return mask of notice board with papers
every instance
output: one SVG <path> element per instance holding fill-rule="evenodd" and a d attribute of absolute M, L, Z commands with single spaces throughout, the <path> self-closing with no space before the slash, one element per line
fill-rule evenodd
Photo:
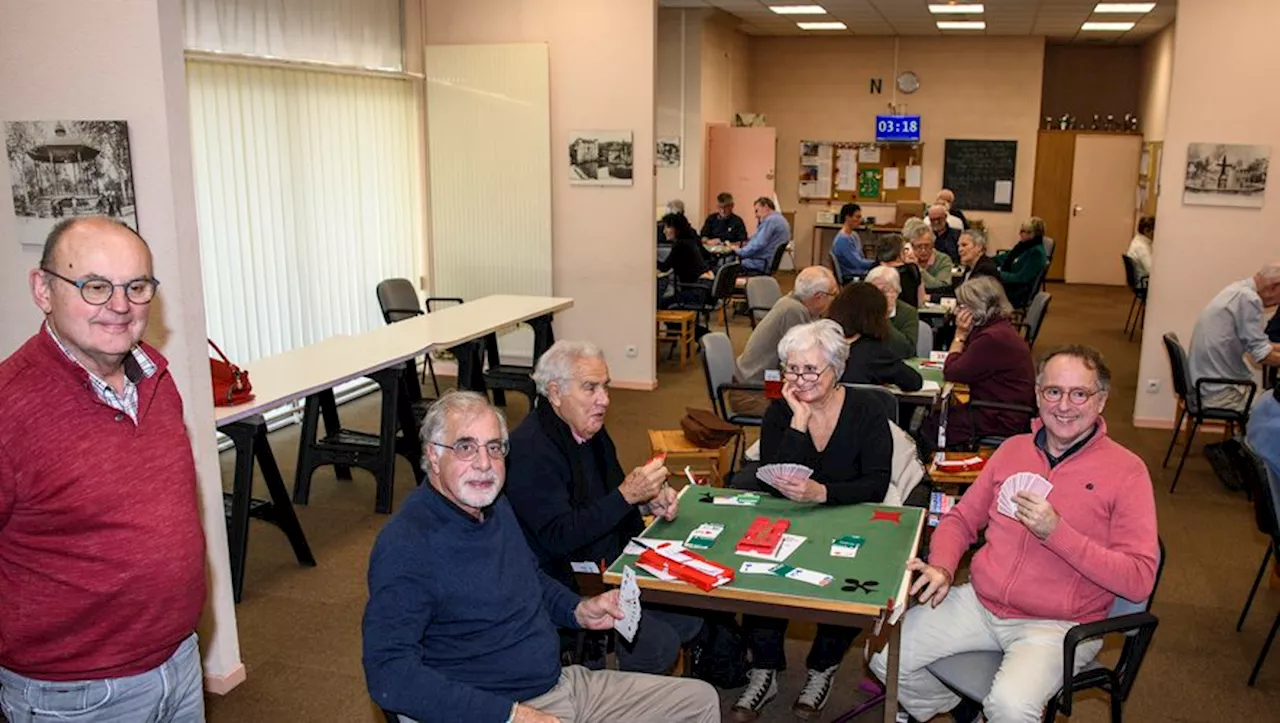
<path fill-rule="evenodd" d="M 945 144 L 943 179 L 942 186 L 954 192 L 957 204 L 963 211 L 975 210 L 1012 212 L 1017 150 L 1017 141 L 946 139 Z"/>

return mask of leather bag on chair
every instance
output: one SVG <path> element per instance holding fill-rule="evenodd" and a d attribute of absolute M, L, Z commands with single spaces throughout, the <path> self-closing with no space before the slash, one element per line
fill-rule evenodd
<path fill-rule="evenodd" d="M 216 353 L 218 357 L 210 357 L 211 376 L 214 401 L 215 406 L 233 406 L 250 401 L 254 398 L 248 372 L 241 369 L 230 361 L 218 346 L 211 340 L 207 341 Z"/>
<path fill-rule="evenodd" d="M 686 438 L 696 446 L 705 449 L 719 449 L 742 433 L 740 428 L 725 421 L 711 411 L 691 408 L 686 408 L 686 414 L 681 420 L 681 428 Z"/>

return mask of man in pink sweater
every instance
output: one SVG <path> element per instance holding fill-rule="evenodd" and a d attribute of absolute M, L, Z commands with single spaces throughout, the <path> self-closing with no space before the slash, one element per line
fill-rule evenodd
<path fill-rule="evenodd" d="M 1151 595 L 1158 561 L 1157 527 L 1151 480 L 1142 460 L 1107 437 L 1103 414 L 1111 375 L 1098 351 L 1084 346 L 1071 346 L 1051 352 L 1040 362 L 1035 386 L 1040 413 L 1031 433 L 1010 438 L 999 448 L 957 506 L 943 518 L 932 537 L 928 562 L 913 558 L 907 567 L 919 573 L 911 589 L 923 604 L 909 610 L 903 622 L 899 696 L 902 707 L 921 722 L 959 705 L 960 699 L 926 669 L 932 662 L 957 653 L 980 650 L 1004 652 L 1004 659 L 988 697 L 982 703 L 986 721 L 993 723 L 1040 722 L 1044 705 L 1062 684 L 1062 641 L 1069 627 L 1104 619 L 1117 596 L 1140 602 Z M 1017 492 L 1004 512 L 999 498 L 1002 485 L 1019 473 L 1033 473 L 1053 485 L 1047 496 L 1028 491 Z M 973 558 L 969 584 L 950 588 L 961 558 L 985 528 L 986 541 Z M 1097 654 L 1102 641 L 1090 641 L 1077 648 L 1077 671 Z M 885 661 L 883 651 L 872 658 L 872 671 L 884 679 Z"/>

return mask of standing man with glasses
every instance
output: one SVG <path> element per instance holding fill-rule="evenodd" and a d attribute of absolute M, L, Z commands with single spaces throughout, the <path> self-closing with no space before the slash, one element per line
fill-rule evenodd
<path fill-rule="evenodd" d="M 204 541 L 198 512 L 196 473 L 179 395 L 164 356 L 142 341 L 156 287 L 148 245 L 129 227 L 102 217 L 81 217 L 59 222 L 47 239 L 39 266 L 29 276 L 32 298 L 46 317 L 41 329 L 0 365 L 0 708 L 10 723 L 40 720 L 196 722 L 204 720 L 201 668 L 195 630 L 205 600 Z"/>
<path fill-rule="evenodd" d="M 907 568 L 919 573 L 910 590 L 923 604 L 908 610 L 903 623 L 899 689 L 900 704 L 919 722 L 956 707 L 961 699 L 928 671 L 927 666 L 945 657 L 968 651 L 1001 651 L 1005 655 L 988 697 L 982 703 L 985 720 L 1000 723 L 1040 721 L 1043 707 L 1062 684 L 1063 638 L 1071 626 L 1105 619 L 1117 596 L 1137 603 L 1151 596 L 1158 562 L 1157 526 L 1151 479 L 1141 458 L 1109 438 L 1103 414 L 1112 377 L 1100 353 L 1087 346 L 1069 346 L 1051 352 L 1039 362 L 1036 384 L 1039 414 L 1031 433 L 1014 437 L 1002 444 L 957 506 L 945 515 L 933 534 L 928 562 L 913 558 Z M 951 588 L 961 558 L 985 529 L 986 542 L 973 557 L 969 584 Z M 1099 652 L 1101 639 L 1080 644 L 1074 664 L 1077 672 Z M 1028 472 L 1050 483 L 1015 492 L 1003 488 Z M 871 668 L 882 680 L 886 674 L 884 652 L 874 655 Z M 952 713 L 958 721 L 972 721 L 977 712 Z"/>

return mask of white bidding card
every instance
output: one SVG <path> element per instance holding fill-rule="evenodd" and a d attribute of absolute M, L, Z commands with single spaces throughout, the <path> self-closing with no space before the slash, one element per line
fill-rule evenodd
<path fill-rule="evenodd" d="M 640 592 L 636 582 L 635 571 L 629 566 L 625 565 L 620 588 L 619 599 L 624 615 L 621 620 L 616 620 L 613 628 L 629 642 L 633 640 L 637 630 L 641 615 Z"/>

